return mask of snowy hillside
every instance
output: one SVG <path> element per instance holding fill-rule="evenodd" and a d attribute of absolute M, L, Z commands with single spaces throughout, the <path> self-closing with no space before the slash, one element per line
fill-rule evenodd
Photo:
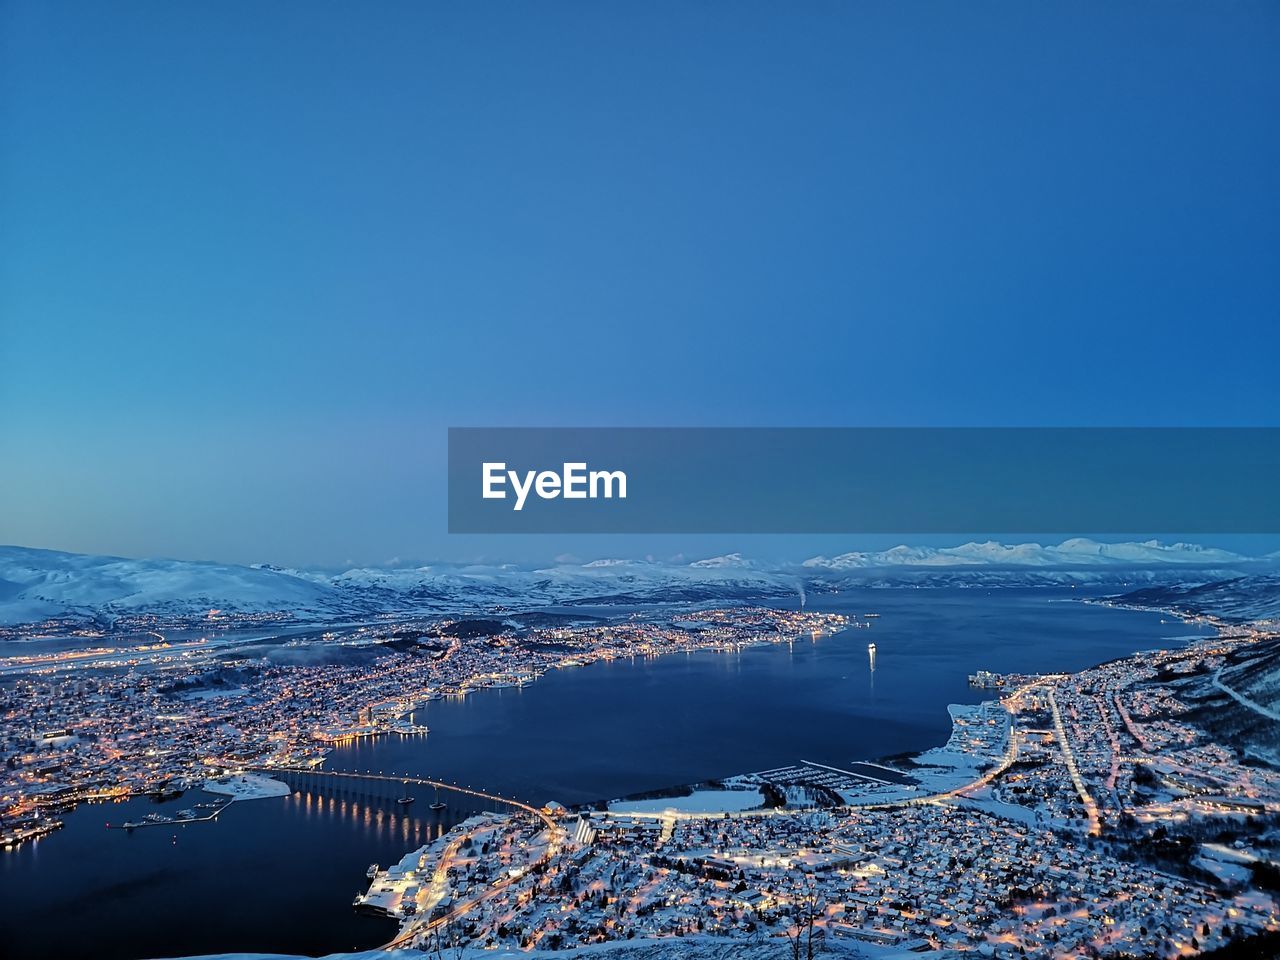
<path fill-rule="evenodd" d="M 1234 622 L 1246 622 L 1264 620 L 1280 620 L 1280 575 L 1255 575 L 1190 586 L 1161 586 L 1141 590 L 1122 595 L 1119 599 L 1134 605 L 1169 609 L 1210 615 Z"/>
<path fill-rule="evenodd" d="M 56 617 L 110 618 L 128 613 L 195 615 L 214 609 L 230 613 L 282 613 L 311 621 L 391 612 L 459 612 L 556 604 L 617 604 L 651 602 L 762 601 L 857 587 L 1026 586 L 1080 585 L 1122 588 L 1197 585 L 1280 568 L 1276 558 L 1254 559 L 1188 544 L 1134 543 L 1106 544 L 1075 538 L 1057 545 L 980 543 L 944 548 L 902 546 L 874 553 L 844 553 L 833 558 L 817 557 L 801 563 L 761 561 L 735 554 L 692 561 L 606 559 L 536 568 L 507 565 L 434 564 L 416 567 L 356 568 L 337 573 L 173 560 L 139 560 L 0 546 L 0 623 L 16 624 Z"/>
<path fill-rule="evenodd" d="M 631 561 L 603 562 L 530 569 L 504 565 L 487 566 L 438 564 L 411 568 L 356 568 L 336 574 L 258 566 L 242 566 L 171 560 L 134 560 L 14 547 L 0 547 L 0 624 L 17 624 L 57 617 L 109 618 L 129 613 L 196 615 L 214 609 L 227 613 L 289 613 L 301 619 L 320 620 L 395 612 L 471 611 L 499 606 L 535 606 L 564 603 L 614 603 L 662 601 L 755 600 L 796 595 L 799 588 L 795 575 L 766 571 L 754 572 L 728 567 Z"/>
<path fill-rule="evenodd" d="M 333 587 L 272 569 L 202 562 L 159 560 L 137 560 L 14 547 L 0 547 L 0 622 L 24 622 L 52 616 L 95 615 L 104 611 L 173 611 L 189 612 L 213 609 L 241 612 L 299 608 L 325 610 L 333 598 Z"/>

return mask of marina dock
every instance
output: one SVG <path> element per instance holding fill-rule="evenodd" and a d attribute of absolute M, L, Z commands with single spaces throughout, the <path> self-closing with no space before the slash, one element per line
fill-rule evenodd
<path fill-rule="evenodd" d="M 216 804 L 199 804 L 194 808 L 182 811 L 175 817 L 157 813 L 148 814 L 140 820 L 128 821 L 118 824 L 107 823 L 107 829 L 121 829 L 130 831 L 137 828 L 156 826 L 170 826 L 213 821 L 234 801 L 229 799 L 224 802 Z M 203 815 L 197 814 L 197 810 L 205 811 Z"/>

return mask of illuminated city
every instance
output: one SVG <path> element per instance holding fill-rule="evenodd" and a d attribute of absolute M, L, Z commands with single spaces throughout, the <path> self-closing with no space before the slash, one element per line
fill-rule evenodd
<path fill-rule="evenodd" d="M 0 0 L 0 960 L 1280 960 L 1280 0 L 794 0 L 790 2 Z"/>
<path fill-rule="evenodd" d="M 765 645 L 817 650 L 881 632 L 880 614 L 736 606 L 658 609 L 608 617 L 507 613 L 478 617 L 399 617 L 357 625 L 287 629 L 265 648 L 261 639 L 288 621 L 256 615 L 127 618 L 127 644 L 100 634 L 63 652 L 17 654 L 3 660 L 3 845 L 59 843 L 57 832 L 68 812 L 145 795 L 173 808 L 107 824 L 122 831 L 200 829 L 238 800 L 267 803 L 293 792 L 348 791 L 389 812 L 412 803 L 415 787 L 442 809 L 441 794 L 469 797 L 483 807 L 382 866 L 375 864 L 352 907 L 399 923 L 389 945 L 409 949 L 564 950 L 596 944 L 677 940 L 686 947 L 721 940 L 789 949 L 801 940 L 826 950 L 894 953 L 953 951 L 1002 956 L 1183 956 L 1266 935 L 1280 927 L 1269 866 L 1279 840 L 1280 771 L 1215 738 L 1192 703 L 1215 691 L 1269 722 L 1270 709 L 1229 684 L 1278 642 L 1266 623 L 1234 624 L 1207 614 L 1182 614 L 1203 636 L 1177 647 L 1125 657 L 1074 673 L 1012 674 L 976 669 L 967 679 L 978 700 L 952 706 L 950 739 L 915 755 L 834 765 L 806 759 L 621 800 L 565 805 L 549 797 L 517 797 L 408 770 L 354 768 L 334 762 L 338 750 L 395 737 L 432 744 L 423 709 L 538 685 L 546 676 L 598 664 L 656 662 L 677 656 L 737 657 Z M 13 638 L 63 631 L 56 621 L 13 631 Z M 355 662 L 311 657 L 319 651 L 361 654 Z M 868 680 L 874 685 L 876 643 L 866 653 Z"/>

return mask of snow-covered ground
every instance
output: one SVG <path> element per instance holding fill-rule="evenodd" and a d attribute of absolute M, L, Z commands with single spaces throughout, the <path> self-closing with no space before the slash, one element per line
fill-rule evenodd
<path fill-rule="evenodd" d="M 190 691 L 180 694 L 179 698 L 185 700 L 201 700 L 225 698 L 233 698 L 245 696 L 250 692 L 245 688 L 213 688 Z"/>
<path fill-rule="evenodd" d="M 1021 822 L 1033 827 L 1042 825 L 1038 809 L 993 798 L 989 788 L 977 792 L 971 796 L 948 801 L 958 807 L 978 810 L 1011 820 Z"/>
<path fill-rule="evenodd" d="M 286 796 L 292 793 L 292 789 L 285 783 L 261 774 L 248 773 L 209 781 L 203 784 L 202 789 L 210 793 L 228 796 L 234 801 L 268 798 Z"/>
<path fill-rule="evenodd" d="M 609 804 L 610 813 L 657 813 L 669 810 L 685 813 L 703 813 L 738 812 L 758 807 L 764 803 L 764 795 L 757 789 L 740 790 L 697 790 L 688 796 L 626 801 L 614 801 Z"/>
<path fill-rule="evenodd" d="M 538 949 L 531 950 L 466 948 L 460 952 L 446 951 L 443 955 L 464 960 L 604 960 L 719 960 L 776 960 L 791 955 L 787 942 L 779 937 L 753 941 L 704 936 L 683 937 L 611 942 L 553 951 Z M 866 960 L 908 960 L 919 955 L 900 948 L 883 947 L 863 942 L 845 942 L 831 937 L 826 943 L 821 956 L 839 960 L 862 958 Z M 438 954 L 407 950 L 333 954 L 318 960 L 421 960 Z M 271 954 L 234 953 L 216 955 L 189 960 L 308 960 L 308 958 Z"/>
<path fill-rule="evenodd" d="M 463 960 L 591 960 L 596 957 L 605 960 L 673 960 L 781 960 L 792 955 L 785 938 L 775 937 L 752 940 L 705 936 L 686 936 L 610 942 L 554 951 L 537 949 L 529 951 L 510 949 L 489 950 L 470 948 L 462 954 Z M 859 958 L 863 960 L 906 960 L 922 956 L 904 949 L 828 938 L 819 956 L 836 960 Z"/>

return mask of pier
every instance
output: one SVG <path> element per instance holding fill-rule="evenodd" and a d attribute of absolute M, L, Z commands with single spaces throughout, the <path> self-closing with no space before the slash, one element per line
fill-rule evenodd
<path fill-rule="evenodd" d="M 175 816 L 152 814 L 137 821 L 128 821 L 118 824 L 107 824 L 107 829 L 122 829 L 130 831 L 137 828 L 157 826 L 174 826 L 192 823 L 210 822 L 216 819 L 233 801 L 229 799 L 211 808 L 207 806 L 199 806 L 195 809 L 206 809 L 208 812 L 201 816 L 192 815 L 188 816 L 179 815 Z"/>

